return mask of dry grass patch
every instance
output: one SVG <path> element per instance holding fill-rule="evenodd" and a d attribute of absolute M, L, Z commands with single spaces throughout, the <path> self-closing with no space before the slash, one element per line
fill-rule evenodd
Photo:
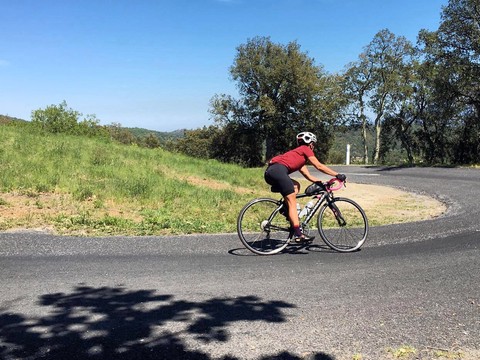
<path fill-rule="evenodd" d="M 118 204 L 111 200 L 105 201 L 100 201 L 93 197 L 83 201 L 75 201 L 71 194 L 48 193 L 26 193 L 12 192 L 0 194 L 0 230 L 13 231 L 28 229 L 41 230 L 51 232 L 65 232 L 59 228 L 54 219 L 62 216 L 68 218 L 88 213 L 92 219 L 100 219 L 106 216 L 124 218 L 139 222 L 142 218 L 139 213 L 139 207 L 132 204 Z"/>
<path fill-rule="evenodd" d="M 369 219 L 370 225 L 390 224 L 426 220 L 438 217 L 445 213 L 447 209 L 445 205 L 439 201 L 431 197 L 424 195 L 402 191 L 398 189 L 383 186 L 356 184 L 348 184 L 348 187 L 338 192 L 339 196 L 350 197 L 360 204 L 364 209 Z"/>
<path fill-rule="evenodd" d="M 359 204 L 365 211 L 371 226 L 418 221 L 432 219 L 440 216 L 445 213 L 447 209 L 445 205 L 439 201 L 429 196 L 412 193 L 385 186 L 348 183 L 346 187 L 335 192 L 336 196 L 350 198 Z M 308 185 L 307 182 L 301 181 L 303 190 Z"/>
<path fill-rule="evenodd" d="M 193 176 L 183 177 L 178 178 L 186 181 L 190 184 L 196 186 L 208 188 L 215 190 L 230 190 L 236 193 L 241 194 L 254 194 L 255 192 L 251 189 L 248 188 L 235 186 L 235 187 L 228 183 L 210 179 L 208 178 L 202 178 Z"/>
<path fill-rule="evenodd" d="M 133 235 L 145 233 L 145 229 L 139 230 L 138 225 L 147 221 L 159 222 L 154 218 L 161 215 L 162 222 L 169 221 L 170 215 L 156 213 L 164 208 L 161 203 L 145 205 L 135 201 L 120 203 L 110 199 L 101 200 L 95 197 L 79 200 L 69 194 L 55 193 L 32 193 L 13 192 L 0 194 L 0 230 L 16 231 L 26 229 L 42 229 L 63 234 L 78 235 L 99 235 L 120 233 Z M 336 192 L 337 196 L 351 198 L 363 207 L 368 217 L 370 226 L 426 220 L 441 216 L 446 210 L 446 206 L 433 198 L 383 186 L 356 184 L 349 183 L 347 187 Z M 251 188 L 237 187 L 221 181 L 193 176 L 186 176 L 180 179 L 200 188 L 222 191 L 227 190 L 246 198 L 265 197 L 281 198 L 279 194 L 272 194 L 266 186 L 256 190 Z M 241 207 L 228 207 L 221 210 L 215 206 L 211 210 L 217 210 L 223 219 L 235 219 Z M 188 222 L 175 228 L 165 225 L 165 229 L 155 230 L 156 234 L 180 233 L 187 228 Z M 207 223 L 203 224 L 204 220 L 196 228 L 187 230 L 187 233 L 195 232 L 195 229 L 207 229 Z M 190 210 L 193 217 L 200 220 L 202 213 L 196 214 L 193 206 Z M 232 225 L 219 231 L 234 231 L 234 220 L 231 220 Z M 302 190 L 309 183 L 302 180 Z M 301 205 L 308 200 L 302 198 Z M 174 204 L 178 209 L 182 204 Z"/>

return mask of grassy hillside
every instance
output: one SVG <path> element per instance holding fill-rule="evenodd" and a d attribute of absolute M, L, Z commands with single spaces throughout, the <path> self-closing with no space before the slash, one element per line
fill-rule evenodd
<path fill-rule="evenodd" d="M 203 161 L 157 149 L 149 149 L 122 145 L 103 140 L 60 135 L 37 135 L 30 126 L 4 126 L 0 127 L 0 208 L 11 213 L 26 212 L 15 216 L 0 217 L 0 230 L 13 227 L 32 227 L 50 224 L 59 233 L 144 234 L 190 233 L 235 231 L 236 213 L 247 200 L 261 193 L 256 189 L 269 190 L 264 185 L 261 169 L 246 169 L 233 165 L 222 164 L 216 161 Z"/>
<path fill-rule="evenodd" d="M 168 152 L 159 148 L 151 149 L 130 145 L 124 145 L 102 138 L 41 134 L 28 122 L 8 121 L 0 126 L 0 231 L 19 228 L 46 228 L 60 234 L 87 235 L 152 235 L 235 232 L 237 215 L 246 202 L 257 196 L 272 196 L 263 179 L 263 169 L 246 169 L 212 160 L 202 160 Z M 437 216 L 445 210 L 442 206 L 431 199 L 412 194 L 395 193 L 390 190 L 372 186 L 350 184 L 343 195 L 359 201 L 367 213 L 371 225 L 376 225 L 425 219 Z"/>

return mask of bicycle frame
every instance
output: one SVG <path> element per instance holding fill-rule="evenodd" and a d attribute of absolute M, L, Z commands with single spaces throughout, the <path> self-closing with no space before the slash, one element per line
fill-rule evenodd
<path fill-rule="evenodd" d="M 346 222 L 345 221 L 339 209 L 334 205 L 332 200 L 333 198 L 333 192 L 327 189 L 325 189 L 318 194 L 312 195 L 308 195 L 304 193 L 298 194 L 296 196 L 297 199 L 308 197 L 310 197 L 313 199 L 317 199 L 316 203 L 303 220 L 298 218 L 302 225 L 308 225 L 311 220 L 325 201 L 327 202 L 327 204 L 333 212 L 340 226 L 344 226 Z M 283 204 L 283 198 L 279 201 Z M 282 207 L 278 207 L 280 208 L 276 210 L 278 210 Z"/>
<path fill-rule="evenodd" d="M 303 224 L 308 225 L 310 221 L 314 216 L 322 204 L 328 196 L 327 192 L 323 190 L 320 194 L 311 196 L 312 199 L 316 198 L 317 200 L 311 211 L 309 211 L 303 221 L 301 220 L 303 219 L 299 219 L 303 226 Z M 297 199 L 308 197 L 310 197 L 310 195 L 304 194 L 297 194 Z"/>

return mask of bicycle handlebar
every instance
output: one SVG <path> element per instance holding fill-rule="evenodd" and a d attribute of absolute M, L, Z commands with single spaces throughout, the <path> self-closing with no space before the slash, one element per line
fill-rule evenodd
<path fill-rule="evenodd" d="M 336 178 L 333 178 L 326 182 L 321 182 L 321 183 L 327 190 L 332 191 L 336 191 L 342 188 L 345 184 L 344 182 Z M 336 184 L 337 183 L 336 187 L 332 185 Z"/>

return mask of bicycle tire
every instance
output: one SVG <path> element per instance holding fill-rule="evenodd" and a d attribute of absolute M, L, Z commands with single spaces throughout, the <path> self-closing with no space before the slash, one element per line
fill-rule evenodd
<path fill-rule="evenodd" d="M 263 255 L 272 255 L 280 252 L 287 247 L 292 236 L 289 220 L 278 212 L 281 201 L 267 198 L 259 198 L 251 201 L 240 211 L 237 221 L 237 232 L 242 243 L 247 249 L 256 254 Z"/>
<path fill-rule="evenodd" d="M 330 205 L 325 203 L 320 210 L 317 222 L 319 233 L 323 241 L 332 249 L 339 252 L 350 252 L 357 251 L 364 243 L 368 235 L 369 227 L 367 217 L 363 209 L 355 202 L 347 198 L 334 198 Z M 341 218 L 334 214 L 338 211 L 341 215 Z"/>

